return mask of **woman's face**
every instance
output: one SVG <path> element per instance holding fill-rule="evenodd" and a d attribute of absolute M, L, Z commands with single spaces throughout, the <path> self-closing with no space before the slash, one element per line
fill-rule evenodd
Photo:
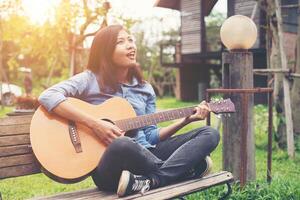
<path fill-rule="evenodd" d="M 133 37 L 126 32 L 125 30 L 121 30 L 118 35 L 116 44 L 114 52 L 112 58 L 113 63 L 117 66 L 120 67 L 124 67 L 128 68 L 134 66 L 136 63 L 136 46 Z"/>

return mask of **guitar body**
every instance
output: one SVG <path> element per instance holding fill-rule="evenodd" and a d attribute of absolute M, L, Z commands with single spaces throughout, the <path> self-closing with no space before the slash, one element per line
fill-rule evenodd
<path fill-rule="evenodd" d="M 69 132 L 69 121 L 52 113 L 48 113 L 41 105 L 33 116 L 30 128 L 30 139 L 33 151 L 36 157 L 44 169 L 52 175 L 50 177 L 54 175 L 60 180 L 66 179 L 66 182 L 73 182 L 80 179 L 80 180 L 97 167 L 104 152 L 106 147 L 91 129 L 79 123 L 76 123 L 77 131 L 81 142 L 82 152 L 76 152 L 71 140 Z M 114 97 L 99 105 L 93 105 L 74 98 L 69 98 L 70 103 L 76 108 L 84 111 L 97 119 L 105 119 L 115 121 L 132 117 L 136 117 L 136 113 L 130 104 L 124 99 L 118 97 Z"/>

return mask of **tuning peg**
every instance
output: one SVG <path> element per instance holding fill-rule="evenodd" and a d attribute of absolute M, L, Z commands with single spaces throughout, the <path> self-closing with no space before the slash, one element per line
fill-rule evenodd
<path fill-rule="evenodd" d="M 230 117 L 231 116 L 230 113 L 225 113 L 223 116 L 226 118 Z"/>
<path fill-rule="evenodd" d="M 222 114 L 216 114 L 216 116 L 219 120 L 220 119 L 222 118 Z"/>

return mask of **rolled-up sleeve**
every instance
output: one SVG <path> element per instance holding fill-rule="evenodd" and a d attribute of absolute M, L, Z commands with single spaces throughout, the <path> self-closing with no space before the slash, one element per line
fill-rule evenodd
<path fill-rule="evenodd" d="M 88 73 L 89 72 L 85 71 L 83 72 L 78 74 L 74 76 L 67 80 L 61 82 L 55 85 L 54 85 L 42 92 L 38 99 L 40 104 L 45 107 L 48 112 L 50 112 L 59 104 L 67 99 L 67 97 L 73 97 L 78 98 L 84 92 L 88 85 Z"/>
<path fill-rule="evenodd" d="M 158 143 L 159 141 L 159 130 L 157 126 L 158 125 L 151 125 L 144 128 L 144 132 L 146 136 L 147 141 L 151 144 L 154 145 Z M 149 90 L 151 91 L 151 95 L 148 98 L 146 104 L 146 114 L 156 113 L 156 96 L 153 89 L 151 85 L 149 83 Z"/>

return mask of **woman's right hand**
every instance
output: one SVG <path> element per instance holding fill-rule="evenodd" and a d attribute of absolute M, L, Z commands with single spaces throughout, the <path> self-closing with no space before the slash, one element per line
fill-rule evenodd
<path fill-rule="evenodd" d="M 93 130 L 93 131 L 100 139 L 104 144 L 108 146 L 108 145 L 112 143 L 113 140 L 123 135 L 124 135 L 124 131 L 123 131 L 115 125 L 109 122 L 102 120 L 97 120 L 90 123 L 89 127 Z"/>

